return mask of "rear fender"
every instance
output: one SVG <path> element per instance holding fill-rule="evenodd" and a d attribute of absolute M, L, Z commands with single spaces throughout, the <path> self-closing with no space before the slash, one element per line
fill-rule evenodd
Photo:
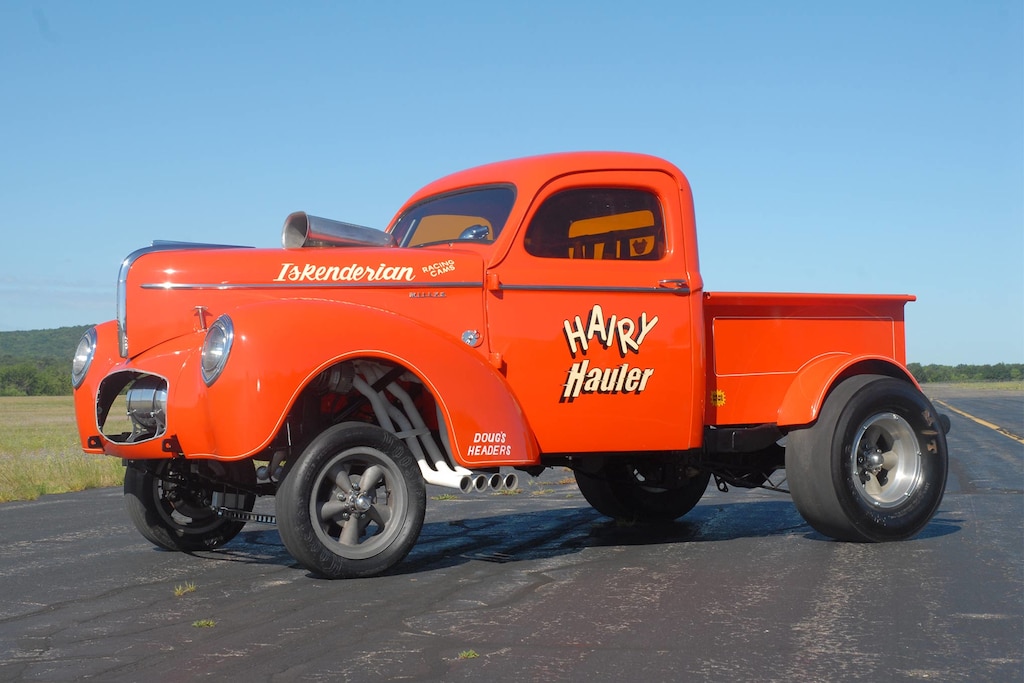
<path fill-rule="evenodd" d="M 891 359 L 880 356 L 852 356 L 848 354 L 828 354 L 814 359 L 801 368 L 785 395 L 778 411 L 778 426 L 799 426 L 809 424 L 816 420 L 822 405 L 829 392 L 838 381 L 852 375 L 863 374 L 879 374 L 909 381 L 920 390 L 919 385 L 908 370 Z"/>
<path fill-rule="evenodd" d="M 230 311 L 236 337 L 224 372 L 208 390 L 208 407 L 216 452 L 223 457 L 240 457 L 256 453 L 269 445 L 298 395 L 320 372 L 341 361 L 360 359 L 380 359 L 402 366 L 421 380 L 440 406 L 456 462 L 468 468 L 538 465 L 539 449 L 519 404 L 502 376 L 479 352 L 432 327 L 378 308 L 316 300 L 289 301 L 259 303 Z"/>

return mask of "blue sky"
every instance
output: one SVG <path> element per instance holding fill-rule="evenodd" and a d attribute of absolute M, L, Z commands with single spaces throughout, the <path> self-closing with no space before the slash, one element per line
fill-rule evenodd
<path fill-rule="evenodd" d="M 124 255 L 157 239 L 278 246 L 282 220 L 294 210 L 383 228 L 405 197 L 437 176 L 481 163 L 551 151 L 605 149 L 645 152 L 668 158 L 686 172 L 694 190 L 704 279 L 710 291 L 808 291 L 918 294 L 907 310 L 909 361 L 946 364 L 1024 362 L 1024 15 L 1021 1 L 797 2 L 443 2 L 60 2 L 9 0 L 0 4 L 0 213 L 6 222 L 0 254 L 0 330 L 27 330 L 99 322 L 113 317 L 116 271 Z"/>

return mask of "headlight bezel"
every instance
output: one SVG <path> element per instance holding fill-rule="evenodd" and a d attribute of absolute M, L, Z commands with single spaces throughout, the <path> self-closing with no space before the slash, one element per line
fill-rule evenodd
<path fill-rule="evenodd" d="M 204 383 L 209 387 L 217 380 L 223 371 L 228 361 L 234 341 L 234 327 L 231 318 L 224 313 L 216 319 L 208 329 L 202 347 L 200 361 L 201 372 Z"/>
<path fill-rule="evenodd" d="M 95 327 L 88 329 L 81 338 L 76 348 L 74 356 L 72 360 L 71 375 L 72 387 L 77 390 L 83 383 L 95 357 L 97 345 L 97 335 Z"/>

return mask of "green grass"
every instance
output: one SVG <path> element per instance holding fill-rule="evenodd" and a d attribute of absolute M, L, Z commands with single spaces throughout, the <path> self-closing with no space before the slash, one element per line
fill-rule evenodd
<path fill-rule="evenodd" d="M 189 593 L 195 592 L 197 586 L 192 582 L 187 582 L 183 585 L 176 585 L 174 589 L 174 595 L 177 597 L 181 597 Z"/>
<path fill-rule="evenodd" d="M 87 455 L 82 452 L 75 424 L 72 397 L 0 397 L 0 502 L 35 499 L 41 495 L 77 491 L 89 488 L 119 486 L 123 483 L 124 471 L 120 459 L 106 456 Z"/>

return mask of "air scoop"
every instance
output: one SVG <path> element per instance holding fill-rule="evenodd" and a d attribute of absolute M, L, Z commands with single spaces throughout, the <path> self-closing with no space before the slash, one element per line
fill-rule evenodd
<path fill-rule="evenodd" d="M 289 249 L 308 247 L 351 246 L 392 247 L 395 243 L 392 235 L 377 229 L 313 216 L 300 211 L 292 213 L 286 218 L 282 232 L 282 244 L 284 248 Z"/>

